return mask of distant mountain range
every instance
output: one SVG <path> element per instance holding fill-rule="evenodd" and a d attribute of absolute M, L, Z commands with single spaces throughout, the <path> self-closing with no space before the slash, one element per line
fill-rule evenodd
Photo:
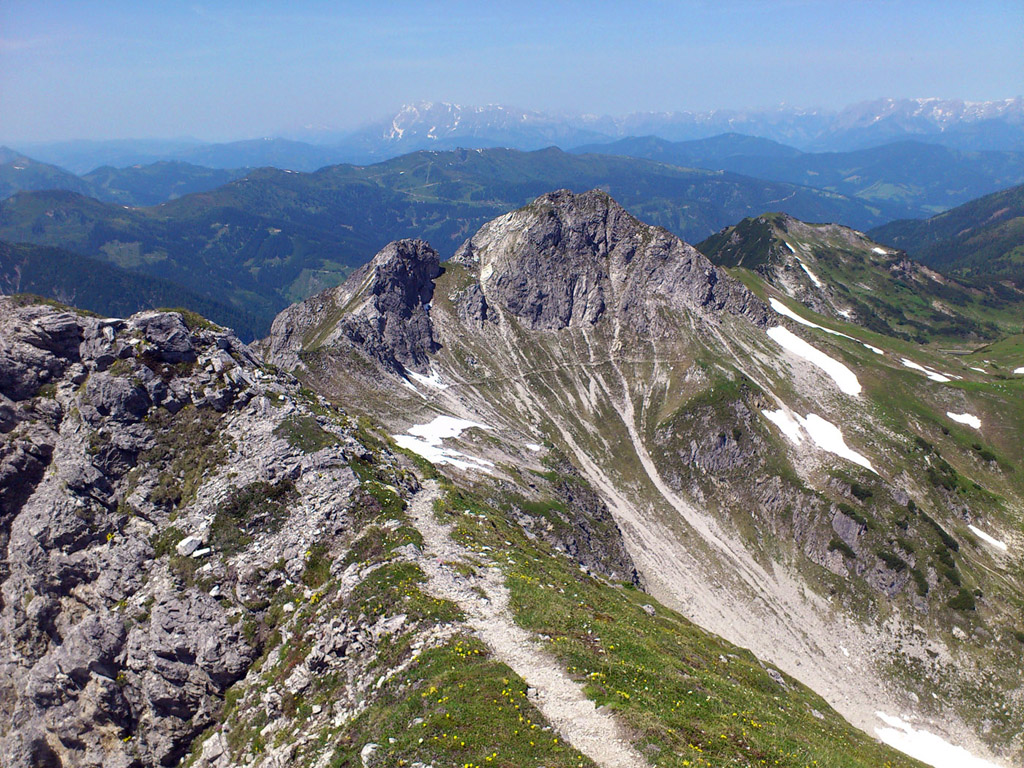
<path fill-rule="evenodd" d="M 369 167 L 337 165 L 309 174 L 266 168 L 208 192 L 194 194 L 150 208 L 129 208 L 66 191 L 22 192 L 0 203 L 0 239 L 59 247 L 155 277 L 171 280 L 193 291 L 254 314 L 266 324 L 286 304 L 337 283 L 392 239 L 427 236 L 448 255 L 483 222 L 524 204 L 546 190 L 604 188 L 651 220 L 694 242 L 746 216 L 781 207 L 806 220 L 840 221 L 863 229 L 894 218 L 873 206 L 833 193 L 717 171 L 683 169 L 646 160 L 605 155 L 572 155 L 553 148 L 529 153 L 503 149 L 414 153 Z"/>
<path fill-rule="evenodd" d="M 892 210 L 903 206 L 906 217 L 926 217 L 986 194 L 1024 182 L 1024 152 L 992 151 L 966 151 L 918 141 L 905 140 L 873 148 L 844 152 L 803 153 L 791 147 L 768 140 L 735 134 L 724 134 L 713 138 L 681 142 L 669 142 L 656 137 L 626 138 L 609 144 L 584 146 L 573 151 L 607 153 L 655 160 L 683 167 L 699 167 L 727 170 L 758 178 L 794 183 L 843 194 Z"/>
<path fill-rule="evenodd" d="M 803 151 L 852 151 L 910 139 L 966 150 L 1024 150 L 1024 97 L 979 103 L 938 99 L 882 99 L 855 105 L 838 112 L 780 107 L 758 110 L 727 110 L 636 113 L 622 117 L 587 115 L 558 115 L 498 105 L 464 106 L 442 102 L 423 102 L 403 106 L 392 115 L 348 134 L 324 128 L 298 130 L 287 136 L 208 144 L 193 139 L 165 140 L 77 141 L 24 145 L 17 149 L 37 159 L 82 174 L 104 165 L 120 167 L 172 159 L 222 169 L 268 165 L 296 170 L 313 170 L 330 164 L 375 162 L 422 149 L 484 148 L 497 147 L 533 150 L 555 145 L 564 149 L 639 136 L 656 136 L 668 141 L 703 139 L 725 133 L 738 133 L 793 145 Z"/>
<path fill-rule="evenodd" d="M 178 161 L 160 161 L 145 165 L 134 165 L 122 168 L 102 166 L 83 176 L 78 176 L 60 167 L 38 161 L 5 147 L 0 147 L 0 200 L 21 191 L 66 190 L 92 197 L 98 200 L 132 206 L 154 205 L 192 193 L 209 190 L 245 175 L 248 169 L 215 169 Z"/>
<path fill-rule="evenodd" d="M 807 153 L 772 140 L 730 132 L 703 139 L 674 142 L 652 136 L 624 138 L 614 142 L 587 144 L 570 151 L 575 154 L 595 153 L 647 159 L 682 167 L 730 171 L 769 181 L 792 183 L 858 198 L 877 210 L 884 219 L 927 217 L 973 199 L 1024 182 L 1024 152 L 960 150 L 911 139 L 856 151 Z M 193 148 L 188 154 L 197 161 L 217 165 L 217 158 L 233 163 L 230 168 L 220 169 L 177 160 L 134 165 L 123 168 L 103 166 L 81 176 L 0 147 L 0 200 L 19 191 L 66 189 L 101 200 L 131 206 L 154 205 L 195 192 L 208 191 L 245 175 L 252 167 L 267 166 L 293 170 L 315 170 L 329 157 L 324 148 L 277 139 Z M 396 121 L 391 130 L 396 139 L 421 144 L 423 136 L 410 131 L 423 120 L 421 114 L 411 125 Z M 436 136 L 438 146 L 457 143 L 458 139 Z M 538 144 L 554 137 L 538 133 Z M 510 114 L 510 124 L 520 119 Z M 304 156 L 304 147 L 313 153 Z"/>

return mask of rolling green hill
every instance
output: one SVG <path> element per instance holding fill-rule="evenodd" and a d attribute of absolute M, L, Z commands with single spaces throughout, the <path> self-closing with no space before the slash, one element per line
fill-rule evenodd
<path fill-rule="evenodd" d="M 977 285 L 943 275 L 907 257 L 905 253 L 881 246 L 861 233 L 842 226 L 809 224 L 780 213 L 745 219 L 701 242 L 696 247 L 716 264 L 727 268 L 764 296 L 766 291 L 757 284 L 762 281 L 783 295 L 801 302 L 820 314 L 840 322 L 854 322 L 874 332 L 923 343 L 934 341 L 959 344 L 993 341 L 1009 334 L 1019 333 L 1024 312 L 1024 292 L 995 283 Z"/>
<path fill-rule="evenodd" d="M 263 168 L 212 191 L 191 195 L 150 208 L 130 209 L 67 192 L 22 193 L 0 203 L 0 238 L 56 246 L 115 263 L 123 268 L 174 281 L 194 291 L 253 313 L 268 327 L 274 313 L 293 301 L 337 283 L 390 240 L 406 237 L 428 237 L 447 256 L 483 222 L 554 188 L 585 189 L 601 186 L 650 220 L 689 239 L 699 239 L 740 218 L 775 206 L 807 219 L 841 221 L 860 227 L 882 222 L 879 210 L 841 196 L 792 185 L 760 181 L 729 173 L 681 169 L 649 161 L 598 155 L 571 155 L 553 148 L 539 151 L 485 150 L 416 153 L 371 166 L 335 165 L 310 174 Z"/>
<path fill-rule="evenodd" d="M 231 327 L 242 339 L 253 339 L 257 333 L 259 322 L 252 314 L 190 291 L 172 282 L 131 272 L 106 262 L 55 248 L 25 244 L 14 244 L 0 241 L 0 294 L 32 294 L 107 316 L 124 317 L 142 310 L 163 307 L 182 307 L 215 319 L 222 324 Z"/>
<path fill-rule="evenodd" d="M 905 250 L 920 261 L 944 272 L 988 283 L 1011 281 L 1024 288 L 1024 186 L 1017 186 L 972 201 L 929 219 L 896 221 L 871 230 L 870 235 L 879 241 Z"/>
<path fill-rule="evenodd" d="M 94 190 L 90 183 L 59 167 L 37 161 L 5 147 L 0 147 L 0 199 L 6 198 L 20 191 L 29 191 L 55 189 L 64 189 L 90 195 Z"/>
<path fill-rule="evenodd" d="M 89 195 L 100 200 L 134 206 L 149 206 L 197 192 L 207 191 L 244 176 L 248 169 L 223 170 L 210 168 L 179 161 L 162 161 L 146 165 L 137 165 L 121 168 L 106 166 L 95 169 L 81 178 L 89 185 Z"/>

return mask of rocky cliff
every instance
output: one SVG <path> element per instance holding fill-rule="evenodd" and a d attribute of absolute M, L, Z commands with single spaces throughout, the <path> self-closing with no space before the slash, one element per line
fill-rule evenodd
<path fill-rule="evenodd" d="M 341 414 L 299 396 L 293 380 L 269 373 L 234 335 L 189 315 L 150 312 L 121 319 L 102 319 L 47 305 L 19 306 L 15 300 L 0 297 L 0 457 L 0 542 L 3 552 L 0 595 L 0 762 L 9 767 L 175 765 L 221 710 L 225 690 L 247 674 L 268 643 L 268 609 L 281 591 L 308 589 L 311 551 L 342 545 L 361 486 L 350 467 L 353 458 L 394 476 L 395 490 L 415 482 L 380 465 Z"/>

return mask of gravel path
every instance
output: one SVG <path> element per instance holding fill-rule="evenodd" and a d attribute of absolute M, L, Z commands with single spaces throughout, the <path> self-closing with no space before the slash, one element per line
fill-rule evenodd
<path fill-rule="evenodd" d="M 509 597 L 502 572 L 497 567 L 477 568 L 477 576 L 466 577 L 444 564 L 464 560 L 470 553 L 450 538 L 450 528 L 439 523 L 433 512 L 433 502 L 440 496 L 436 483 L 430 480 L 413 499 L 409 511 L 424 539 L 424 552 L 418 563 L 429 579 L 427 590 L 433 595 L 456 602 L 466 614 L 468 624 L 498 659 L 516 672 L 531 687 L 530 698 L 563 739 L 603 768 L 635 768 L 649 765 L 623 736 L 619 724 L 608 713 L 598 710 L 592 701 L 586 698 L 580 685 L 570 678 L 555 659 L 539 647 L 534 635 L 515 624 L 508 607 Z"/>

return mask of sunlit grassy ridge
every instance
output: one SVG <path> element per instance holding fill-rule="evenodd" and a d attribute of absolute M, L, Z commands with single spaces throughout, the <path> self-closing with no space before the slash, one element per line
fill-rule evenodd
<path fill-rule="evenodd" d="M 455 537 L 472 550 L 501 552 L 516 621 L 545 640 L 546 647 L 583 686 L 595 703 L 614 709 L 652 765 L 664 766 L 776 765 L 781 766 L 914 766 L 920 764 L 878 743 L 845 722 L 822 699 L 792 679 L 762 665 L 752 654 L 706 633 L 636 589 L 601 581 L 582 574 L 573 564 L 525 538 L 518 529 L 473 496 L 453 489 L 444 501 L 440 515 L 456 523 Z"/>

